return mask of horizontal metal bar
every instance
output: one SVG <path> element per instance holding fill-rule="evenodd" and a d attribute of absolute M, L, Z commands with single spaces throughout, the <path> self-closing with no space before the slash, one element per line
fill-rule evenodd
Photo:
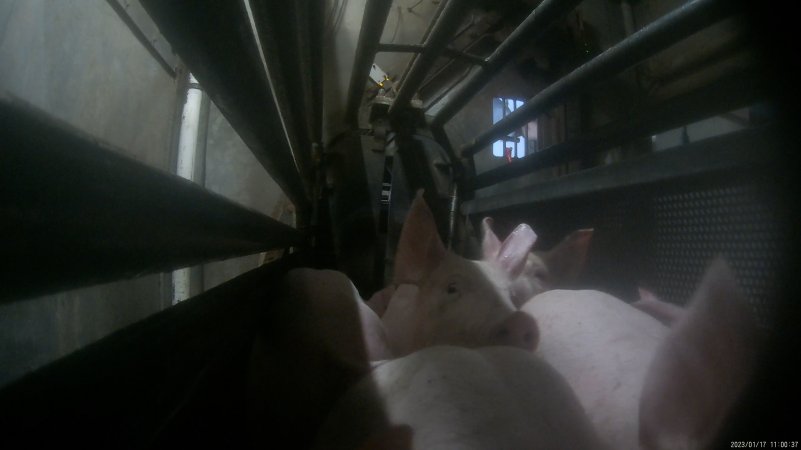
<path fill-rule="evenodd" d="M 215 426 L 194 428 L 180 437 L 182 445 L 249 448 L 248 433 L 231 433 L 245 421 L 246 404 L 230 395 L 240 387 L 214 385 L 225 381 L 219 374 L 243 369 L 257 328 L 265 324 L 260 309 L 277 302 L 264 302 L 275 299 L 276 286 L 290 264 L 282 260 L 252 270 L 200 295 L 142 320 L 23 377 L 0 389 L 0 429 L 6 442 L 15 447 L 38 448 L 75 444 L 88 448 L 154 448 L 171 447 L 163 442 L 185 415 L 198 396 L 210 393 L 203 388 L 210 384 L 232 400 L 233 405 L 208 421 Z"/>
<path fill-rule="evenodd" d="M 501 137 L 522 126 L 540 114 L 557 105 L 568 95 L 586 89 L 591 85 L 610 77 L 716 22 L 736 12 L 736 3 L 728 0 L 693 0 L 655 21 L 583 65 L 546 88 L 530 99 L 522 106 L 488 129 L 462 148 L 462 153 L 466 155 L 474 154 Z"/>
<path fill-rule="evenodd" d="M 380 43 L 378 48 L 378 52 L 420 53 L 426 48 L 423 45 L 413 44 Z M 485 65 L 486 61 L 485 58 L 449 47 L 446 47 L 443 51 L 443 55 L 462 60 L 478 65 Z"/>
<path fill-rule="evenodd" d="M 345 113 L 345 121 L 354 126 L 358 126 L 358 112 L 366 86 L 369 75 L 392 4 L 392 0 L 367 0 L 365 7 L 352 70 L 348 92 L 348 98 Z"/>
<path fill-rule="evenodd" d="M 728 134 L 699 141 L 679 148 L 662 151 L 619 163 L 595 168 L 564 176 L 558 179 L 535 184 L 527 187 L 465 202 L 462 208 L 463 214 L 485 214 L 491 211 L 529 206 L 539 203 L 626 188 L 630 189 L 656 183 L 674 181 L 685 178 L 707 176 L 714 173 L 723 173 L 744 167 L 753 173 L 760 167 L 777 161 L 782 153 L 792 149 L 792 143 L 779 133 L 776 127 L 767 126 Z"/>
<path fill-rule="evenodd" d="M 10 263 L 0 276 L 0 302 L 192 265 L 209 260 L 218 260 L 301 243 L 303 238 L 298 231 L 266 216 L 240 206 L 177 176 L 160 171 L 121 155 L 110 147 L 6 95 L 0 95 L 0 138 L 3 144 L 0 160 L 0 221 L 3 225 L 2 241 L 3 255 Z"/>
<path fill-rule="evenodd" d="M 573 9 L 582 0 L 544 0 L 496 49 L 487 59 L 483 68 L 475 72 L 450 95 L 448 101 L 436 114 L 432 121 L 433 126 L 442 126 L 469 102 L 472 97 L 481 89 L 517 54 L 524 48 L 532 46 L 536 40 L 540 38 L 548 28 L 550 24 Z"/>
<path fill-rule="evenodd" d="M 472 182 L 473 189 L 479 189 L 550 166 L 593 155 L 636 138 L 650 135 L 752 104 L 768 96 L 770 87 L 766 81 L 753 71 L 727 77 L 690 93 L 681 95 L 657 105 L 641 110 L 634 111 L 617 121 L 593 131 L 584 136 L 557 144 L 525 156 L 521 159 L 477 175 Z"/>
<path fill-rule="evenodd" d="M 229 1 L 199 0 L 191 2 L 152 0 L 140 0 L 161 31 L 201 84 L 210 97 L 255 156 L 297 208 L 302 223 L 309 206 L 309 196 L 300 174 L 299 167 L 288 143 L 286 134 L 266 76 L 243 2 Z"/>
<path fill-rule="evenodd" d="M 450 0 L 446 6 L 433 28 L 430 35 L 423 45 L 424 49 L 418 56 L 405 79 L 403 80 L 397 95 L 393 103 L 390 107 L 389 113 L 394 114 L 400 109 L 405 108 L 417 91 L 434 62 L 442 53 L 449 43 L 472 3 L 470 0 Z"/>

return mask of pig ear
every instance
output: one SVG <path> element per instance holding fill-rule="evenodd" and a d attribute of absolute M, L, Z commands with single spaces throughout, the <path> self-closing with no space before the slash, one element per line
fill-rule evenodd
<path fill-rule="evenodd" d="M 416 284 L 421 281 L 425 274 L 437 267 L 445 256 L 446 251 L 438 233 L 434 219 L 433 214 L 426 204 L 422 196 L 423 191 L 419 190 L 410 208 L 402 228 L 395 259 L 394 280 L 395 284 L 406 283 Z"/>
<path fill-rule="evenodd" d="M 751 310 L 731 271 L 722 259 L 717 259 L 709 268 L 696 292 L 686 313 L 676 324 L 658 348 L 645 379 L 640 402 L 640 441 L 642 448 L 652 449 L 671 448 L 705 448 L 711 444 L 731 408 L 748 382 L 755 366 L 759 336 Z"/>
<path fill-rule="evenodd" d="M 588 249 L 594 230 L 595 229 L 582 229 L 573 232 L 564 239 L 544 256 L 545 263 L 554 286 L 560 286 L 569 285 L 574 282 L 583 267 L 585 263 Z"/>
<path fill-rule="evenodd" d="M 522 272 L 525 266 L 530 250 L 537 238 L 535 232 L 526 224 L 519 224 L 503 242 L 496 258 L 500 265 L 513 279 L 518 277 Z"/>
<path fill-rule="evenodd" d="M 483 234 L 482 245 L 482 258 L 485 260 L 495 260 L 502 244 L 495 234 L 492 229 L 493 219 L 486 217 L 482 220 L 481 226 Z"/>

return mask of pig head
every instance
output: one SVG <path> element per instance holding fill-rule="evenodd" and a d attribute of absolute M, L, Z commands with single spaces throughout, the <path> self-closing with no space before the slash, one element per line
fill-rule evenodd
<path fill-rule="evenodd" d="M 484 261 L 500 261 L 507 254 L 513 251 L 526 253 L 526 259 L 525 264 L 518 277 L 513 280 L 511 291 L 512 302 L 518 307 L 534 296 L 546 290 L 569 287 L 574 282 L 584 265 L 590 241 L 594 230 L 590 229 L 583 229 L 574 231 L 549 251 L 529 251 L 534 242 L 528 242 L 519 235 L 520 227 L 529 227 L 525 224 L 519 225 L 502 243 L 492 229 L 493 220 L 488 217 L 482 220 L 482 252 Z"/>
<path fill-rule="evenodd" d="M 754 367 L 757 342 L 757 331 L 751 312 L 730 271 L 721 259 L 711 265 L 693 297 L 687 310 L 670 329 L 653 317 L 612 296 L 596 291 L 553 290 L 537 295 L 523 306 L 521 310 L 537 318 L 542 338 L 537 353 L 563 375 L 574 391 L 602 439 L 613 448 L 626 449 L 700 449 L 709 446 L 736 399 L 746 384 Z"/>
<path fill-rule="evenodd" d="M 492 264 L 485 261 L 470 261 L 446 250 L 437 232 L 433 216 L 423 199 L 421 190 L 413 202 L 402 229 L 395 260 L 394 287 L 387 291 L 391 296 L 382 318 L 390 347 L 397 357 L 428 346 L 437 345 L 455 345 L 469 347 L 492 345 L 509 345 L 534 350 L 538 337 L 536 324 L 529 316 L 519 312 L 510 299 L 509 288 L 512 279 L 520 273 L 525 263 L 525 253 L 514 251 L 508 252 L 503 264 Z M 521 231 L 521 240 L 528 239 L 532 244 L 535 237 L 532 231 Z"/>

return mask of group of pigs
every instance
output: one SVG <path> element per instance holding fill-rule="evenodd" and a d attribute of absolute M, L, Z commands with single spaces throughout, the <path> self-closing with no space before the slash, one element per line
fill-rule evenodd
<path fill-rule="evenodd" d="M 645 290 L 633 305 L 599 291 L 554 289 L 574 277 L 583 263 L 592 230 L 575 231 L 549 253 L 530 252 L 537 236 L 528 225 L 519 225 L 503 242 L 494 235 L 490 218 L 483 221 L 482 261 L 467 260 L 445 249 L 438 235 L 432 215 L 419 192 L 404 223 L 396 255 L 393 283 L 365 302 L 344 273 L 295 268 L 286 275 L 285 289 L 295 301 L 305 303 L 317 347 L 340 364 L 356 368 L 359 376 L 334 400 L 314 439 L 316 448 L 447 449 L 696 449 L 709 447 L 748 381 L 754 368 L 760 338 L 751 311 L 724 260 L 713 261 L 686 309 L 663 303 Z"/>

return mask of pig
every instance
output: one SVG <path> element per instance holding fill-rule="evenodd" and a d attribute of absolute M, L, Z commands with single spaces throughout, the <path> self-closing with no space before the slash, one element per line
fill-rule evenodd
<path fill-rule="evenodd" d="M 650 290 L 641 287 L 638 288 L 639 300 L 631 303 L 632 306 L 652 316 L 666 326 L 671 326 L 680 320 L 685 313 L 684 308 L 661 300 Z"/>
<path fill-rule="evenodd" d="M 438 235 L 432 214 L 419 191 L 411 206 L 402 228 L 396 255 L 393 277 L 393 286 L 387 308 L 382 317 L 390 349 L 395 356 L 402 356 L 425 347 L 435 345 L 456 345 L 468 347 L 491 345 L 510 345 L 532 350 L 536 347 L 538 334 L 535 321 L 528 315 L 519 312 L 512 302 L 509 294 L 511 282 L 523 269 L 527 252 L 518 251 L 519 247 L 529 249 L 536 236 L 528 226 L 522 226 L 511 240 L 498 251 L 503 254 L 502 263 L 497 264 L 466 259 L 446 250 Z"/>
<path fill-rule="evenodd" d="M 684 313 L 670 329 L 647 314 L 610 295 L 596 291 L 553 290 L 537 295 L 522 306 L 521 310 L 535 317 L 540 328 L 540 343 L 537 353 L 566 379 L 604 442 L 616 449 L 699 449 L 709 446 L 754 369 L 759 338 L 751 311 L 730 270 L 723 260 L 718 259 L 711 264 Z"/>
<path fill-rule="evenodd" d="M 267 325 L 260 331 L 253 344 L 249 363 L 248 382 L 249 421 L 254 440 L 264 446 L 285 439 L 292 439 L 299 448 L 310 444 L 309 430 L 318 427 L 333 404 L 346 390 L 371 370 L 373 361 L 392 358 L 381 321 L 364 303 L 351 281 L 342 272 L 299 268 L 288 271 L 273 293 L 274 297 L 265 305 L 270 309 L 263 320 Z M 265 433 L 264 423 L 276 424 L 270 434 Z"/>
<path fill-rule="evenodd" d="M 333 409 L 317 435 L 315 449 L 508 449 L 600 449 L 604 447 L 565 380 L 553 368 L 531 353 L 514 347 L 496 346 L 473 349 L 449 346 L 432 346 L 380 365 L 345 394 Z"/>
<path fill-rule="evenodd" d="M 528 253 L 524 268 L 520 276 L 513 281 L 511 293 L 513 303 L 518 307 L 535 295 L 550 289 L 571 287 L 584 265 L 588 249 L 594 230 L 590 229 L 581 229 L 573 232 L 565 238 L 550 251 L 535 251 Z M 507 240 L 514 237 L 514 232 L 502 243 L 492 230 L 492 219 L 487 217 L 482 220 L 482 256 L 485 261 L 493 261 L 499 257 L 499 251 L 502 246 L 508 245 Z"/>

